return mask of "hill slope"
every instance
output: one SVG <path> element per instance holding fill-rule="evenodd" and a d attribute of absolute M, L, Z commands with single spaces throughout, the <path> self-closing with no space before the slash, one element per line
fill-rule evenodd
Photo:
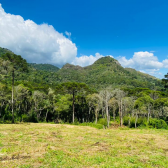
<path fill-rule="evenodd" d="M 151 88 L 155 85 L 159 85 L 160 84 L 160 80 L 154 77 L 147 74 L 142 73 L 133 69 L 128 68 L 124 68 L 120 65 L 118 61 L 113 58 L 109 56 L 98 59 L 94 64 L 83 68 L 79 66 L 75 66 L 73 65 L 67 64 L 64 66 L 57 72 L 58 76 L 57 81 L 62 82 L 70 81 L 83 82 L 93 87 L 99 88 L 104 87 L 111 85 L 129 86 L 136 87 L 147 87 Z"/>
<path fill-rule="evenodd" d="M 0 56 L 6 53 L 13 53 L 13 52 L 5 48 L 1 48 L 0 46 Z"/>
<path fill-rule="evenodd" d="M 36 83 L 41 84 L 54 85 L 65 82 L 71 81 L 78 82 L 82 82 L 87 84 L 91 87 L 93 87 L 99 89 L 106 87 L 110 85 L 114 85 L 116 87 L 122 87 L 120 86 L 127 87 L 145 87 L 153 89 L 154 86 L 161 86 L 161 81 L 158 79 L 147 74 L 145 74 L 130 68 L 124 68 L 120 65 L 118 61 L 113 58 L 109 56 L 108 56 L 100 58 L 91 65 L 86 67 L 82 67 L 73 65 L 66 63 L 60 70 L 59 68 L 49 64 L 40 64 L 30 63 L 29 66 L 29 73 L 27 74 L 23 74 L 19 75 L 19 73 L 16 77 L 16 81 L 20 82 L 24 80 L 26 82 Z M 0 55 L 1 55 L 7 52 L 12 52 L 7 49 L 1 48 L 0 49 Z"/>
<path fill-rule="evenodd" d="M 42 64 L 30 63 L 28 64 L 30 68 L 33 68 L 37 70 L 41 70 L 53 72 L 57 72 L 59 69 L 59 68 L 53 65 L 49 64 Z"/>

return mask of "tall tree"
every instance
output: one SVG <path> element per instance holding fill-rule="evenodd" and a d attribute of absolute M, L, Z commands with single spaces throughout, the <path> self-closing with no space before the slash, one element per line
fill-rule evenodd
<path fill-rule="evenodd" d="M 71 82 L 66 82 L 68 83 L 64 83 L 60 85 L 57 89 L 72 95 L 72 100 L 73 98 L 72 103 L 72 109 L 73 107 L 72 111 L 73 109 L 72 116 L 72 121 L 74 124 L 75 116 L 75 97 L 77 94 L 78 93 L 83 90 L 89 91 L 89 89 L 87 85 L 83 83 Z"/>
<path fill-rule="evenodd" d="M 103 101 L 104 106 L 105 106 L 106 115 L 107 119 L 107 125 L 109 128 L 110 120 L 110 115 L 109 111 L 108 107 L 109 109 L 109 104 L 108 103 L 111 98 L 113 95 L 113 93 L 112 93 L 110 88 L 105 88 L 107 89 L 101 90 L 99 94 Z"/>
<path fill-rule="evenodd" d="M 162 79 L 162 83 L 164 86 L 166 90 L 168 87 L 168 72 L 164 77 L 166 78 Z"/>
<path fill-rule="evenodd" d="M 129 119 L 128 122 L 129 127 L 130 125 L 131 114 L 133 114 L 134 106 L 135 97 L 124 97 L 122 101 L 123 103 L 123 113 L 124 117 L 126 115 L 128 115 Z"/>
<path fill-rule="evenodd" d="M 142 110 L 144 106 L 142 98 L 141 97 L 137 99 L 134 104 L 135 112 L 135 129 L 137 127 L 138 115 L 139 114 L 141 113 L 141 110 L 144 111 Z"/>
<path fill-rule="evenodd" d="M 14 103 L 15 105 L 16 103 L 15 108 L 17 107 L 18 111 L 20 114 L 20 115 L 24 113 L 24 112 L 26 113 L 28 108 L 27 105 L 28 99 L 30 95 L 30 91 L 28 87 L 26 87 L 22 84 L 19 85 L 14 87 L 14 88 L 15 103 Z"/>
<path fill-rule="evenodd" d="M 108 104 L 110 108 L 111 110 L 112 108 L 113 114 L 113 120 L 115 121 L 116 114 L 116 110 L 118 107 L 118 103 L 116 99 L 114 98 L 116 97 L 114 97 L 110 99 L 108 103 Z"/>
<path fill-rule="evenodd" d="M 166 109 L 164 107 L 168 106 L 168 98 L 159 98 L 157 99 L 156 99 L 154 104 L 155 108 L 157 111 L 156 117 L 158 118 L 163 117 L 167 117 L 167 112 L 166 114 L 164 110 Z"/>
<path fill-rule="evenodd" d="M 124 91 L 119 89 L 116 89 L 113 91 L 118 102 L 119 112 L 120 122 L 120 126 L 122 126 L 123 122 L 123 108 L 122 110 L 123 104 L 123 99 L 126 95 L 126 91 L 125 93 Z"/>
<path fill-rule="evenodd" d="M 6 61 L 9 61 L 10 63 L 10 70 L 12 78 L 12 103 L 11 101 L 12 105 L 12 123 L 14 123 L 14 83 L 15 75 L 15 71 L 22 71 L 20 72 L 28 71 L 27 63 L 25 59 L 24 59 L 19 55 L 14 54 L 10 53 L 7 53 L 3 55 L 2 54 L 1 58 Z"/>
<path fill-rule="evenodd" d="M 0 118 L 1 118 L 3 114 L 2 113 L 3 106 L 4 108 L 10 98 L 10 94 L 9 96 L 7 89 L 8 90 L 6 85 L 1 83 L 0 84 Z"/>
<path fill-rule="evenodd" d="M 87 96 L 87 99 L 86 97 L 89 107 L 94 108 L 95 114 L 95 122 L 97 125 L 98 113 L 99 111 L 102 107 L 102 100 L 99 94 L 93 93 L 95 94 L 91 94 Z"/>
<path fill-rule="evenodd" d="M 45 109 L 45 105 L 47 97 L 48 96 L 44 93 L 37 90 L 35 91 L 34 91 L 32 96 L 34 103 L 34 109 L 37 115 L 37 119 L 38 123 L 41 115 L 42 110 Z"/>

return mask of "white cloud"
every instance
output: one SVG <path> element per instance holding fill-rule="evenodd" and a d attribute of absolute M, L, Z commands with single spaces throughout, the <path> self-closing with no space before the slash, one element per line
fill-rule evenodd
<path fill-rule="evenodd" d="M 164 66 L 164 68 L 168 68 L 168 59 L 166 59 L 162 61 Z"/>
<path fill-rule="evenodd" d="M 125 58 L 127 57 L 118 57 L 118 60 L 123 67 L 128 67 L 133 68 L 142 72 L 147 73 L 153 76 L 155 76 L 159 78 L 164 78 L 165 68 L 168 68 L 168 59 L 166 59 L 161 62 L 160 63 L 156 55 L 155 57 L 153 52 L 146 52 L 148 51 L 142 52 L 142 51 L 140 52 L 135 52 L 132 58 L 128 59 Z"/>
<path fill-rule="evenodd" d="M 76 57 L 72 63 L 71 61 L 72 64 L 82 66 L 82 67 L 87 66 L 92 64 L 97 60 L 102 57 L 104 57 L 104 56 L 98 53 L 96 53 L 94 57 L 93 55 L 88 56 L 84 55 L 79 57 Z M 114 56 L 108 55 L 112 57 Z"/>
<path fill-rule="evenodd" d="M 127 67 L 134 68 L 138 70 L 156 69 L 159 69 L 163 67 L 163 63 L 158 61 L 158 58 L 152 53 L 146 51 L 144 52 L 140 51 L 142 52 L 135 52 L 132 58 L 128 59 L 127 59 L 124 57 L 119 57 L 118 60 L 122 66 Z"/>
<path fill-rule="evenodd" d="M 53 26 L 47 24 L 43 24 L 39 25 L 34 22 L 31 20 L 24 20 L 21 16 L 17 15 L 14 15 L 6 13 L 0 3 L 0 47 L 8 48 L 9 49 L 13 51 L 14 53 L 19 54 L 29 62 L 42 63 L 49 63 L 54 64 L 58 66 L 62 66 L 64 64 L 68 62 L 72 62 L 75 58 L 77 54 L 77 48 L 75 44 L 69 39 L 65 37 L 62 33 L 57 32 L 53 27 Z M 66 32 L 66 33 L 69 37 L 72 33 Z"/>
<path fill-rule="evenodd" d="M 69 40 L 71 36 L 71 32 L 65 31 L 65 34 L 68 36 Z"/>

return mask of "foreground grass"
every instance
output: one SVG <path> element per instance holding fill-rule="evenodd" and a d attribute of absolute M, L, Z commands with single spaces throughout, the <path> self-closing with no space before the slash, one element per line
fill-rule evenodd
<path fill-rule="evenodd" d="M 38 124 L 0 125 L 0 167 L 17 167 L 21 168 L 38 167 L 68 167 L 76 168 L 93 167 L 120 167 L 118 168 L 131 167 L 137 168 L 146 167 L 168 167 L 168 130 L 122 129 L 114 129 L 100 130 L 95 128 L 84 126 L 65 125 L 47 124 L 43 124 Z"/>

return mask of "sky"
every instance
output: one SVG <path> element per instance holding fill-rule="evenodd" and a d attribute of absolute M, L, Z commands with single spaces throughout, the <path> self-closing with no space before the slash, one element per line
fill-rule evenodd
<path fill-rule="evenodd" d="M 166 0 L 82 0 L 31 0 L 27 1 L 19 0 L 0 0 L 0 47 L 7 48 L 20 55 L 31 63 L 49 63 L 61 67 L 66 63 L 70 63 L 75 65 L 86 66 L 93 64 L 99 58 L 110 55 L 111 56 L 118 60 L 123 67 L 129 67 L 154 76 L 158 78 L 163 78 L 168 71 L 168 1 Z"/>

